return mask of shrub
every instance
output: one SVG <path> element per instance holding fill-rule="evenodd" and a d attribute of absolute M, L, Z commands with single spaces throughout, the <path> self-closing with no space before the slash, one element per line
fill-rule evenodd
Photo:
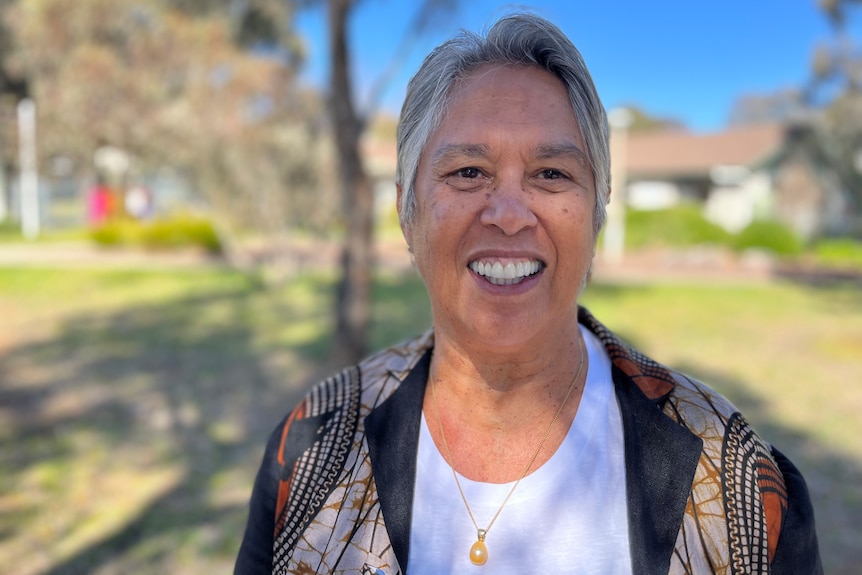
<path fill-rule="evenodd" d="M 757 220 L 747 226 L 733 240 L 733 248 L 739 251 L 751 249 L 759 249 L 766 250 L 781 256 L 794 256 L 800 254 L 803 248 L 802 242 L 796 234 L 781 222 L 770 220 Z"/>
<path fill-rule="evenodd" d="M 126 229 L 132 224 L 127 222 L 113 221 L 104 224 L 90 231 L 90 238 L 98 244 L 104 246 L 110 246 L 112 247 L 134 243 L 130 237 L 130 231 Z"/>
<path fill-rule="evenodd" d="M 0 238 L 17 239 L 22 236 L 20 224 L 10 219 L 0 221 Z"/>
<path fill-rule="evenodd" d="M 192 247 L 201 248 L 211 253 L 221 253 L 221 245 L 218 237 L 209 221 L 195 216 L 181 215 L 147 222 L 139 222 L 127 220 L 120 220 L 109 222 L 91 231 L 90 236 L 96 243 L 106 246 L 132 246 L 155 250 L 174 249 Z"/>
<path fill-rule="evenodd" d="M 159 249 L 195 246 L 202 248 L 210 252 L 217 253 L 222 251 L 218 237 L 209 221 L 204 219 L 187 216 L 181 216 L 166 220 L 157 220 L 142 228 L 140 241 L 143 246 L 152 249 Z"/>
<path fill-rule="evenodd" d="M 731 235 L 724 229 L 706 219 L 697 206 L 683 205 L 671 208 L 651 211 L 629 210 L 626 217 L 626 245 L 631 248 L 658 247 L 687 247 L 708 244 L 729 245 Z"/>
<path fill-rule="evenodd" d="M 821 240 L 816 243 L 813 248 L 813 252 L 818 263 L 828 266 L 855 268 L 862 269 L 862 241 L 856 240 L 852 238 L 831 238 Z"/>

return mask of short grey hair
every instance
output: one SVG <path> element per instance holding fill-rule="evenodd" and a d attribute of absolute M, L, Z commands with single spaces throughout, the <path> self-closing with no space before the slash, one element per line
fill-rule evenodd
<path fill-rule="evenodd" d="M 418 71 L 409 82 L 397 129 L 397 157 L 396 180 L 402 191 L 398 214 L 403 225 L 412 223 L 416 211 L 415 183 L 420 157 L 430 138 L 444 118 L 453 85 L 474 69 L 488 64 L 534 66 L 549 72 L 560 80 L 566 88 L 572 109 L 578 122 L 586 147 L 585 151 L 593 171 L 596 194 L 594 221 L 596 236 L 604 223 L 610 187 L 610 166 L 609 133 L 607 116 L 585 63 L 579 51 L 558 27 L 542 18 L 532 14 L 519 13 L 506 16 L 497 21 L 484 36 L 464 31 L 434 49 L 425 59 Z"/>

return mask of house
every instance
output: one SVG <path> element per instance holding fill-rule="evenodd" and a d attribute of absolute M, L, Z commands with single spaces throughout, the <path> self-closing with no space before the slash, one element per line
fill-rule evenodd
<path fill-rule="evenodd" d="M 395 136 L 395 119 L 386 118 L 380 121 L 392 123 L 391 133 L 379 130 L 368 130 L 363 136 L 361 143 L 361 151 L 365 168 L 374 188 L 376 219 L 381 220 L 391 220 L 396 218 L 396 188 L 395 183 L 397 159 Z"/>
<path fill-rule="evenodd" d="M 844 233 L 852 226 L 851 201 L 839 178 L 830 168 L 811 130 L 802 126 L 763 124 L 729 129 L 720 133 L 698 134 L 678 130 L 627 134 L 625 158 L 617 158 L 625 164 L 627 206 L 637 209 L 660 209 L 686 202 L 702 204 L 705 217 L 729 231 L 737 232 L 756 219 L 774 219 L 784 222 L 802 238 L 808 239 L 826 234 Z"/>
<path fill-rule="evenodd" d="M 678 130 L 628 133 L 623 157 L 612 157 L 615 169 L 624 166 L 626 182 L 626 204 L 633 209 L 662 209 L 682 203 L 694 203 L 702 206 L 705 217 L 731 232 L 738 232 L 756 219 L 776 219 L 785 223 L 803 239 L 846 233 L 854 228 L 853 204 L 840 179 L 830 168 L 812 131 L 806 127 L 768 124 L 734 128 L 712 134 L 699 134 Z M 394 176 L 396 160 L 393 128 L 391 133 L 366 133 L 361 144 L 367 171 L 374 181 L 378 218 L 395 208 Z M 612 153 L 618 148 L 612 143 Z"/>

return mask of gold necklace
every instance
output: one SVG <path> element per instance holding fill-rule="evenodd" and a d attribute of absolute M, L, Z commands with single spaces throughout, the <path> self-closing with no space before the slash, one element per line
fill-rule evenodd
<path fill-rule="evenodd" d="M 471 546 L 469 554 L 470 560 L 473 564 L 480 566 L 486 564 L 488 553 L 485 538 L 488 532 L 493 525 L 521 481 L 528 473 L 549 436 L 554 424 L 557 420 L 579 380 L 583 370 L 586 354 L 583 338 L 579 336 L 580 362 L 567 392 L 563 400 L 545 431 L 543 436 L 520 476 L 516 481 L 485 529 L 480 529 L 468 503 L 454 467 L 451 452 L 444 431 L 435 390 L 436 386 L 432 381 L 431 388 L 434 408 L 439 427 L 442 440 L 446 451 L 447 459 L 451 469 L 462 500 L 477 531 L 477 541 Z"/>

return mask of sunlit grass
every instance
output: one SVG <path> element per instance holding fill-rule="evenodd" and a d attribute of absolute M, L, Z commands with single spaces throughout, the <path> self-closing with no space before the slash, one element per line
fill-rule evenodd
<path fill-rule="evenodd" d="M 268 290 L 244 275 L 221 269 L 186 271 L 0 269 L 0 441 L 6 448 L 0 451 L 0 564 L 9 575 L 76 573 L 229 573 L 244 528 L 246 502 L 266 436 L 309 384 L 337 367 L 327 364 L 334 278 L 329 275 L 300 275 L 280 289 Z M 703 379 L 737 403 L 760 432 L 792 457 L 806 475 L 814 495 L 825 559 L 831 573 L 851 573 L 862 557 L 851 537 L 862 506 L 856 487 L 862 479 L 862 386 L 862 299 L 858 285 L 814 287 L 791 283 L 734 285 L 592 285 L 581 300 L 599 319 L 650 356 Z M 425 330 L 430 324 L 426 293 L 416 274 L 388 272 L 377 277 L 370 348 L 377 349 Z"/>
<path fill-rule="evenodd" d="M 862 441 L 846 442 L 847 425 L 853 425 L 862 432 L 853 413 L 862 407 L 862 387 L 843 385 L 850 377 L 862 377 L 862 294 L 856 284 L 817 289 L 788 283 L 741 286 L 647 286 L 622 289 L 595 286 L 585 294 L 584 301 L 607 325 L 629 338 L 646 353 L 666 363 L 694 372 L 730 396 L 739 395 L 739 403 L 762 401 L 765 415 L 770 421 L 797 428 L 862 461 Z M 840 390 L 841 402 L 825 390 Z M 722 381 L 710 382 L 709 374 L 718 374 Z M 724 379 L 732 381 L 739 389 L 723 383 Z M 811 410 L 814 405 L 824 409 Z"/>

